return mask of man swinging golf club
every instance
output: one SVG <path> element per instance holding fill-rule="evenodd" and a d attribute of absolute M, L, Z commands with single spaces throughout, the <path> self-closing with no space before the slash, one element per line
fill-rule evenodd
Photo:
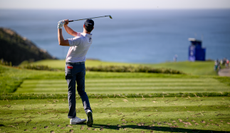
<path fill-rule="evenodd" d="M 76 116 L 76 91 L 75 86 L 76 88 L 76 81 L 77 83 L 77 91 L 81 98 L 85 112 L 86 112 L 87 118 L 87 123 L 86 121 L 87 126 L 92 126 L 93 122 L 92 112 L 88 98 L 88 97 L 85 91 L 85 68 L 86 54 L 88 50 L 92 43 L 92 36 L 91 32 L 94 28 L 94 21 L 91 19 L 87 19 L 84 23 L 83 28 L 83 32 L 81 33 L 77 32 L 73 30 L 68 26 L 69 20 L 62 20 L 58 22 L 58 39 L 59 45 L 64 46 L 70 46 L 69 50 L 66 57 L 65 77 L 68 85 L 68 99 L 69 107 L 68 118 L 70 118 L 70 124 L 74 124 L 85 123 L 86 119 L 81 119 L 77 117 Z M 62 29 L 63 25 L 68 34 L 69 34 L 75 37 L 73 38 L 67 39 L 65 40 L 62 34 Z"/>

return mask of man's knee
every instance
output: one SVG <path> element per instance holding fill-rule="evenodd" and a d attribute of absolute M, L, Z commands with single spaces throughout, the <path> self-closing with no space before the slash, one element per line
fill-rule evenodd
<path fill-rule="evenodd" d="M 83 90 L 81 89 L 79 90 L 78 88 L 78 94 L 81 96 L 85 95 L 87 93 Z"/>

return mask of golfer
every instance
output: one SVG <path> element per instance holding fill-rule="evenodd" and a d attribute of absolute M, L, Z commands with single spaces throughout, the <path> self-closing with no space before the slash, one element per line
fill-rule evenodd
<path fill-rule="evenodd" d="M 68 118 L 70 118 L 70 124 L 74 124 L 85 123 L 86 119 L 81 119 L 77 117 L 76 116 L 76 81 L 77 83 L 77 91 L 80 96 L 82 100 L 83 106 L 87 116 L 87 126 L 92 126 L 93 122 L 92 112 L 88 98 L 88 97 L 85 91 L 85 68 L 86 54 L 88 50 L 92 43 L 92 36 L 91 32 L 94 28 L 94 21 L 90 19 L 87 19 L 84 23 L 83 27 L 83 31 L 82 33 L 76 32 L 69 27 L 68 24 L 68 20 L 62 20 L 58 22 L 58 39 L 59 45 L 64 46 L 70 46 L 69 50 L 66 57 L 65 77 L 68 85 L 68 99 L 69 107 Z M 69 34 L 75 37 L 73 38 L 72 38 L 65 40 L 62 34 L 62 29 L 63 25 L 68 34 Z"/>

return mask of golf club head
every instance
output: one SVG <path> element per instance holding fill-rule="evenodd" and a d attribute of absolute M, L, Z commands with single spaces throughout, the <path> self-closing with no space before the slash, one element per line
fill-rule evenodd
<path fill-rule="evenodd" d="M 110 17 L 108 18 L 112 19 L 112 16 L 110 15 L 106 15 L 103 17 Z"/>
<path fill-rule="evenodd" d="M 113 16 L 109 15 L 109 18 L 112 19 L 112 17 Z"/>

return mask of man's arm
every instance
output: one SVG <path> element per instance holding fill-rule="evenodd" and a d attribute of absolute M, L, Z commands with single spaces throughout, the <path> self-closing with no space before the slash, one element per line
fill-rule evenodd
<path fill-rule="evenodd" d="M 65 29 L 67 33 L 75 37 L 76 35 L 77 37 L 77 32 L 71 29 L 68 25 L 68 20 L 66 20 L 64 26 Z"/>
<path fill-rule="evenodd" d="M 64 46 L 70 46 L 69 43 L 69 41 L 64 39 L 63 35 L 62 34 L 62 30 L 60 27 L 58 30 L 58 39 L 59 45 Z"/>

